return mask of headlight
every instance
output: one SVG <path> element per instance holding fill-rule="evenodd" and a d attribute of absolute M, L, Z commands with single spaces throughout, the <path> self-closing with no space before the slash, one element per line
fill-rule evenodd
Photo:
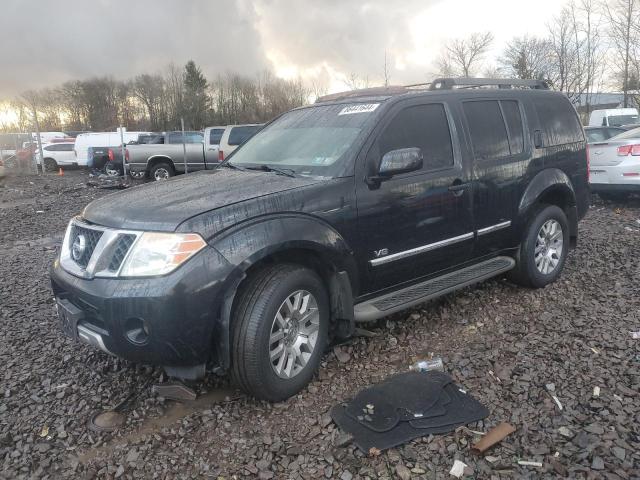
<path fill-rule="evenodd" d="M 145 232 L 135 243 L 122 268 L 120 276 L 129 277 L 152 276 L 167 274 L 175 269 L 206 246 L 206 242 L 197 234 L 180 234 Z"/>

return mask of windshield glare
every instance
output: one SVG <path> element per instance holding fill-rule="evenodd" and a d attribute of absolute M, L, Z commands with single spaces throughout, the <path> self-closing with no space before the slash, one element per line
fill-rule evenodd
<path fill-rule="evenodd" d="M 288 112 L 253 137 L 230 157 L 230 164 L 247 167 L 264 165 L 287 169 L 303 175 L 335 176 L 340 169 L 350 148 L 356 144 L 356 140 L 379 104 L 366 104 L 364 108 L 341 104 L 337 105 L 317 106 Z"/>

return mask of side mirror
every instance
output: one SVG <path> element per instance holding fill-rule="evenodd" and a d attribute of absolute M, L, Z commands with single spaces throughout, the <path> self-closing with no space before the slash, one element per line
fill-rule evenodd
<path fill-rule="evenodd" d="M 420 170 L 423 165 L 423 156 L 420 148 L 411 147 L 389 151 L 382 158 L 378 171 L 378 175 L 367 178 L 367 184 L 378 187 L 380 183 L 391 178 L 395 175 Z"/>

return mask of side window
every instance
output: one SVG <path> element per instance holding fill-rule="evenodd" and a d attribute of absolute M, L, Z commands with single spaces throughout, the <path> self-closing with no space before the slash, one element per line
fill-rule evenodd
<path fill-rule="evenodd" d="M 379 141 L 379 151 L 381 156 L 392 150 L 415 147 L 421 148 L 424 157 L 424 163 L 423 170 L 429 171 L 448 167 L 454 165 L 454 156 L 450 131 L 444 104 L 427 104 L 408 107 L 397 114 L 381 135 Z"/>
<path fill-rule="evenodd" d="M 63 151 L 73 151 L 74 144 L 61 144 L 61 146 L 60 150 Z"/>
<path fill-rule="evenodd" d="M 190 132 L 186 133 L 185 131 L 185 143 L 191 143 L 193 144 L 202 143 L 204 137 L 202 133 L 196 132 Z"/>
<path fill-rule="evenodd" d="M 505 157 L 510 155 L 510 151 L 508 137 L 502 113 L 498 101 L 471 101 L 463 103 L 463 107 L 469 128 L 475 159 L 486 160 Z"/>
<path fill-rule="evenodd" d="M 500 101 L 508 129 L 510 150 L 511 155 L 518 155 L 524 151 L 524 138 L 522 117 L 518 102 L 513 100 Z"/>
<path fill-rule="evenodd" d="M 50 145 L 43 148 L 44 151 L 56 151 L 56 145 Z"/>
<path fill-rule="evenodd" d="M 224 132 L 224 129 L 212 129 L 210 132 L 210 138 L 209 140 L 210 144 L 215 145 L 219 145 L 221 139 Z"/>
<path fill-rule="evenodd" d="M 182 142 L 182 133 L 180 132 L 174 132 L 169 134 L 168 135 L 168 139 L 167 143 L 172 144 L 181 144 Z"/>
<path fill-rule="evenodd" d="M 546 96 L 535 99 L 534 103 L 542 130 L 545 136 L 545 147 L 563 145 L 584 140 L 582 129 L 577 116 L 573 107 L 567 99 L 559 96 Z"/>
<path fill-rule="evenodd" d="M 253 126 L 243 126 L 233 127 L 230 132 L 228 140 L 228 145 L 235 146 L 240 145 L 246 141 L 250 138 L 263 127 L 260 125 Z"/>

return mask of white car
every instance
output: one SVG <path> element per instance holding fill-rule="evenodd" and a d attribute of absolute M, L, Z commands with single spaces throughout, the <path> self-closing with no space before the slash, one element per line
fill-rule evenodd
<path fill-rule="evenodd" d="M 603 142 L 590 144 L 589 149 L 590 166 L 589 170 L 591 191 L 597 193 L 604 199 L 623 200 L 631 193 L 640 193 L 640 127 L 613 137 Z"/>
<path fill-rule="evenodd" d="M 634 108 L 617 108 L 615 109 L 601 109 L 592 111 L 589 120 L 589 126 L 619 126 L 639 123 L 638 109 Z"/>
<path fill-rule="evenodd" d="M 240 145 L 250 138 L 262 128 L 264 124 L 246 124 L 242 125 L 231 125 L 227 126 L 220 140 L 218 151 L 218 160 L 222 161 L 234 151 Z"/>
<path fill-rule="evenodd" d="M 42 146 L 45 169 L 49 171 L 55 171 L 60 167 L 72 165 L 78 165 L 74 151 L 74 142 L 58 142 L 54 143 L 46 144 Z M 41 164 L 39 152 L 36 149 L 36 156 L 38 164 Z"/>

